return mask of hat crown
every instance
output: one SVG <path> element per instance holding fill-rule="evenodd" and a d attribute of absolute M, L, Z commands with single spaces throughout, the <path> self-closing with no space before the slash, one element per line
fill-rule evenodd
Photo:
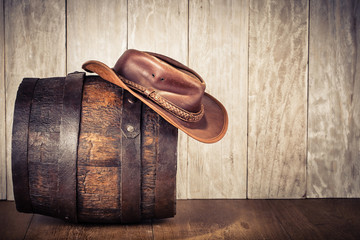
<path fill-rule="evenodd" d="M 202 100 L 205 90 L 205 83 L 201 77 L 194 71 L 174 60 L 162 55 L 143 52 L 137 50 L 131 49 L 125 52 L 119 59 L 113 68 L 115 72 L 125 78 L 129 84 L 130 88 L 132 85 L 134 89 L 140 88 L 142 93 L 146 95 L 153 93 L 174 105 L 191 113 L 196 113 L 202 110 Z"/>

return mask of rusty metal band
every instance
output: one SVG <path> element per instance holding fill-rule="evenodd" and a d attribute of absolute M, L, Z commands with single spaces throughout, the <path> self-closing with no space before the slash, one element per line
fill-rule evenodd
<path fill-rule="evenodd" d="M 122 134 L 121 143 L 122 152 L 121 157 L 121 223 L 132 223 L 139 222 L 141 218 L 141 143 L 140 125 L 141 119 L 141 102 L 128 92 L 129 91 L 123 90 L 123 107 L 121 125 Z"/>
<path fill-rule="evenodd" d="M 32 207 L 29 190 L 28 154 L 28 144 L 29 122 L 32 102 L 34 91 L 38 78 L 24 78 L 19 87 L 15 103 L 12 138 L 12 172 L 14 196 L 17 210 L 21 212 L 25 212 L 29 213 L 32 212 Z"/>
<path fill-rule="evenodd" d="M 138 84 L 123 78 L 119 76 L 120 80 L 121 78 L 127 86 L 143 94 L 160 106 L 173 115 L 180 119 L 184 121 L 191 122 L 198 122 L 203 117 L 204 113 L 204 107 L 202 103 L 200 111 L 196 112 L 190 112 L 178 106 L 173 103 L 162 97 L 154 91 L 152 90 L 150 91 L 144 87 Z"/>
<path fill-rule="evenodd" d="M 80 125 L 81 106 L 83 86 L 85 73 L 72 73 L 67 75 L 65 81 L 63 101 L 63 108 L 61 117 L 60 132 L 59 156 L 58 163 L 58 213 L 59 217 L 64 220 L 73 222 L 77 222 L 77 198 L 76 200 L 77 172 L 77 152 L 78 140 Z"/>

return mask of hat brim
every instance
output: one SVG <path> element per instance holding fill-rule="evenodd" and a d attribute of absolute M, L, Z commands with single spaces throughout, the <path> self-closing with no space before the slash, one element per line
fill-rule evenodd
<path fill-rule="evenodd" d="M 184 132 L 193 138 L 201 142 L 208 143 L 213 143 L 218 141 L 223 138 L 227 130 L 228 122 L 228 116 L 225 108 L 221 103 L 208 93 L 205 93 L 202 99 L 202 103 L 204 107 L 204 115 L 200 121 L 196 122 L 187 122 L 180 119 L 170 113 L 146 97 L 128 87 L 122 80 L 123 77 L 119 76 L 110 68 L 105 64 L 99 61 L 91 60 L 83 64 L 82 68 L 87 71 L 96 73 L 101 77 L 106 80 L 130 92 L 130 93 L 156 112 L 171 124 Z"/>

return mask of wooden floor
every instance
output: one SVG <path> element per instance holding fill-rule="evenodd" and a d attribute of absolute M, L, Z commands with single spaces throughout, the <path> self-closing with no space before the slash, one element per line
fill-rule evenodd
<path fill-rule="evenodd" d="M 308 199 L 306 200 L 177 200 L 177 216 L 171 219 L 147 221 L 141 224 L 133 225 L 119 225 L 69 224 L 54 218 L 34 214 L 23 214 L 16 211 L 14 202 L 0 201 L 0 239 L 100 239 L 104 240 L 111 239 L 278 239 L 360 239 L 360 199 Z"/>

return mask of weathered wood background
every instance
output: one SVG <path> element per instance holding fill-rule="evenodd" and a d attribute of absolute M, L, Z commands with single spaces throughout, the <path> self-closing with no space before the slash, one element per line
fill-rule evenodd
<path fill-rule="evenodd" d="M 129 48 L 152 51 L 171 56 L 196 70 L 207 81 L 207 91 L 223 102 L 229 113 L 229 130 L 223 141 L 211 145 L 201 144 L 180 133 L 179 140 L 177 187 L 177 197 L 183 199 L 206 198 L 282 198 L 325 197 L 360 197 L 360 3 L 356 0 L 338 1 L 324 0 L 275 1 L 257 0 L 183 0 L 177 1 L 155 0 L 48 0 L 0 0 L 0 72 L 0 199 L 13 199 L 11 173 L 11 139 L 14 102 L 18 86 L 24 77 L 45 77 L 64 76 L 69 72 L 80 70 L 82 62 L 92 59 L 100 60 L 112 66 L 123 51 Z"/>

